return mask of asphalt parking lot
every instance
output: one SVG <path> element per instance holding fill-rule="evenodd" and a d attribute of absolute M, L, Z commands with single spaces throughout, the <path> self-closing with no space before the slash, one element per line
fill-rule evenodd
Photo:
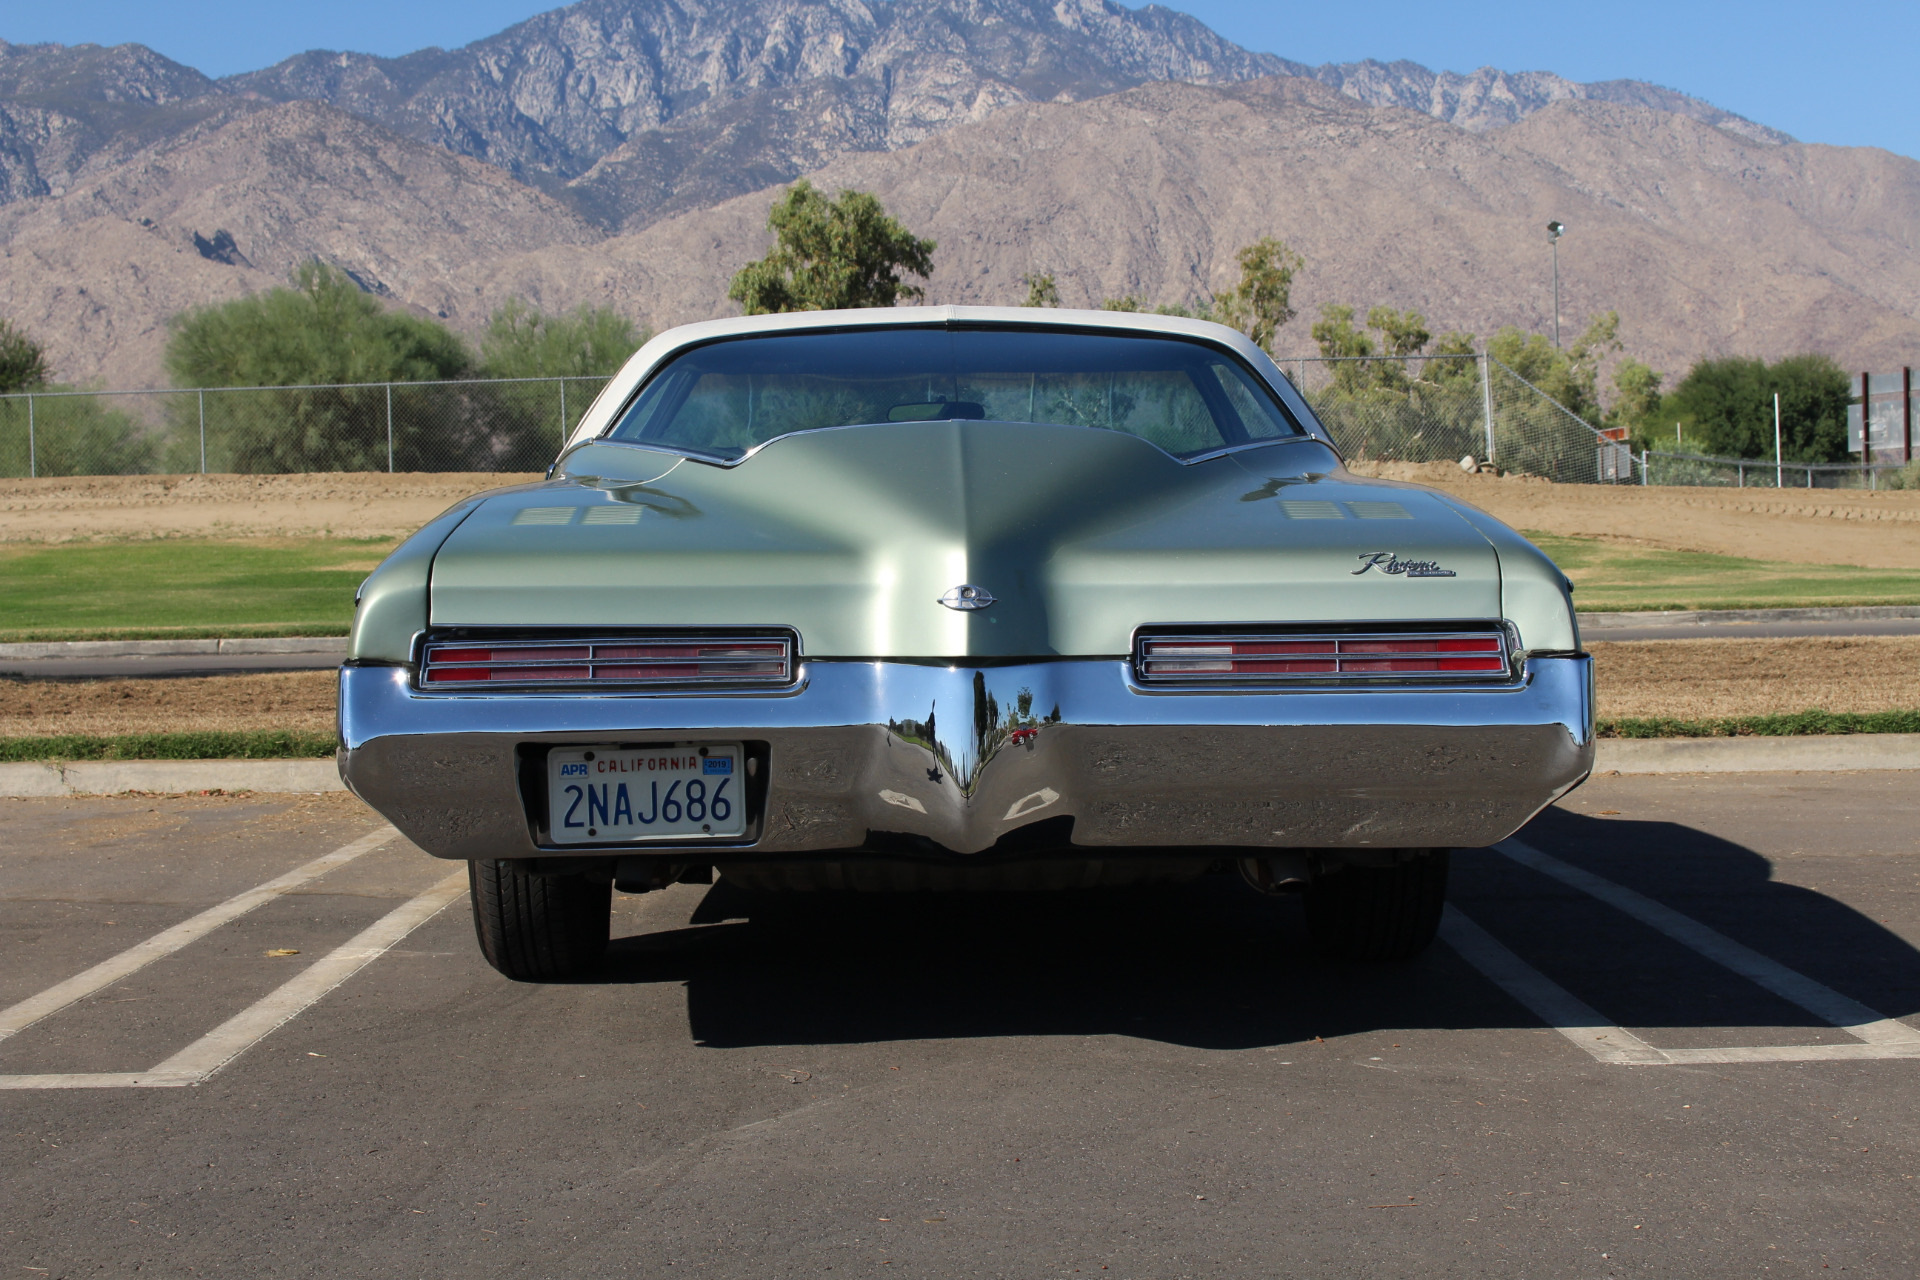
<path fill-rule="evenodd" d="M 1458 855 L 1446 939 L 1410 967 L 1357 969 L 1312 958 L 1294 900 L 1262 898 L 1221 876 L 1178 890 L 911 901 L 752 898 L 722 883 L 616 900 L 614 956 L 596 981 L 535 988 L 500 979 L 478 957 L 457 866 L 427 859 L 347 796 L 0 800 L 0 1268 L 7 1275 L 953 1277 L 1915 1275 L 1920 1164 L 1920 886 L 1914 773 L 1599 777 L 1500 850 Z"/>

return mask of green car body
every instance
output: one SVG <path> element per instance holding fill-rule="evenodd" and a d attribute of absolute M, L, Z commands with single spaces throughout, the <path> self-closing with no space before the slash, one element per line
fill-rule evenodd
<path fill-rule="evenodd" d="M 1257 346 L 1222 326 L 1156 316 L 957 308 L 758 317 L 688 326 L 656 338 L 608 385 L 544 481 L 475 496 L 420 529 L 364 583 L 342 684 L 342 776 L 427 850 L 446 857 L 758 866 L 783 861 L 846 866 L 866 859 L 1011 857 L 1022 850 L 1087 859 L 1147 854 L 1429 847 L 1494 842 L 1585 777 L 1592 764 L 1592 685 L 1564 575 L 1526 540 L 1485 514 L 1437 491 L 1352 475 L 1302 399 Z M 1139 435 L 1079 425 L 966 418 L 843 424 L 791 431 L 724 458 L 615 435 L 629 404 L 683 353 L 745 336 L 904 329 L 1144 335 L 1202 345 L 1266 386 L 1300 433 L 1178 457 Z M 759 770 L 746 832 L 730 839 L 564 843 L 549 839 L 546 753 L 598 744 L 740 742 Z M 422 684 L 423 647 L 442 637 L 682 636 L 698 633 L 790 636 L 793 670 L 778 688 L 431 689 Z M 1156 687 L 1142 674 L 1143 635 L 1498 632 L 1508 665 L 1494 681 L 1365 681 Z M 991 595 L 990 608 L 953 604 L 962 585 Z M 1021 844 L 1022 832 L 1044 821 L 1048 838 Z"/>

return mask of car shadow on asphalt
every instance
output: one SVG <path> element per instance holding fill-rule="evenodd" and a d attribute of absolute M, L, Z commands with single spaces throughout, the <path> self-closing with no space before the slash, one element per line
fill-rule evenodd
<path fill-rule="evenodd" d="M 1367 965 L 1330 962 L 1312 953 L 1298 899 L 1261 896 L 1228 874 L 1177 887 L 1052 893 L 951 895 L 751 894 L 720 880 L 703 898 L 687 927 L 617 939 L 594 983 L 684 983 L 694 1040 L 721 1047 L 1032 1035 L 1123 1035 L 1209 1049 L 1277 1046 L 1374 1031 L 1538 1027 L 1539 1023 L 1441 943 L 1408 964 Z M 1654 898 L 1891 1017 L 1920 1011 L 1920 954 L 1878 922 L 1819 892 L 1774 881 L 1768 861 L 1751 850 L 1679 824 L 1604 821 L 1552 809 L 1521 835 L 1535 847 Z M 1456 853 L 1451 902 L 1521 956 L 1620 1026 L 1659 1029 L 1658 1043 L 1685 1044 L 1690 1030 L 1821 1027 L 1812 1016 L 1599 901 L 1488 850 Z"/>

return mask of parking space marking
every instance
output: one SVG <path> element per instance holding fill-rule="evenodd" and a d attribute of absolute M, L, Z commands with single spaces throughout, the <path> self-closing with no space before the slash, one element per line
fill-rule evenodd
<path fill-rule="evenodd" d="M 1602 1063 L 1622 1065 L 1657 1065 L 1669 1061 L 1662 1052 L 1622 1028 L 1606 1022 L 1600 1014 L 1526 962 L 1456 908 L 1448 904 L 1441 919 L 1440 938 L 1474 968 L 1573 1043 Z"/>
<path fill-rule="evenodd" d="M 1672 1065 L 1920 1059 L 1920 1031 L 1880 1013 L 1727 937 L 1706 925 L 1630 889 L 1555 858 L 1515 839 L 1494 846 L 1494 851 L 1623 911 L 1681 944 L 1800 1007 L 1857 1039 L 1851 1044 L 1666 1049 L 1656 1047 L 1609 1023 L 1590 1007 L 1515 954 L 1455 908 L 1447 907 L 1440 936 L 1475 969 L 1599 1062 L 1615 1065 Z"/>
<path fill-rule="evenodd" d="M 1599 899 L 1830 1024 L 1869 1044 L 1920 1051 L 1920 1031 L 1874 1010 L 1739 943 L 1704 924 L 1632 890 L 1543 853 L 1520 841 L 1511 839 L 1493 847 L 1508 858 Z"/>
<path fill-rule="evenodd" d="M 392 826 L 384 826 L 368 835 L 203 911 L 86 970 L 0 1012 L 0 1040 L 4 1040 L 44 1018 L 131 975 L 152 962 L 181 949 L 209 933 L 269 901 L 388 843 L 399 834 Z"/>
<path fill-rule="evenodd" d="M 467 872 L 462 868 L 390 912 L 278 988 L 147 1072 L 50 1074 L 0 1076 L 0 1090 L 45 1089 L 181 1087 L 201 1083 L 283 1025 L 299 1015 L 467 892 Z"/>

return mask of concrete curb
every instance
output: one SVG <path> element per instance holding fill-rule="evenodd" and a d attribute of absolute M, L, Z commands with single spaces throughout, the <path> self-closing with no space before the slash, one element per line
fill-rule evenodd
<path fill-rule="evenodd" d="M 1769 738 L 1603 739 L 1597 743 L 1596 773 L 1705 773 L 1885 770 L 1920 770 L 1920 734 L 1863 734 Z M 0 763 L 0 797 L 51 797 L 119 794 L 124 792 L 189 793 L 200 791 L 314 793 L 344 790 L 332 759 L 271 761 L 155 761 L 48 763 Z"/>
<path fill-rule="evenodd" d="M 1888 770 L 1920 770 L 1920 734 L 1857 734 L 1780 737 L 1676 738 L 1668 739 L 1600 739 L 1594 772 L 1645 773 Z"/>
<path fill-rule="evenodd" d="M 1785 623 L 1850 622 L 1920 619 L 1920 606 L 1857 606 L 1850 607 L 1788 608 L 1741 610 L 1711 610 L 1578 613 L 1578 621 L 1583 632 L 1667 626 Z"/>
<path fill-rule="evenodd" d="M 61 659 L 161 656 L 313 654 L 336 654 L 344 659 L 348 652 L 348 637 L 277 637 L 267 638 L 75 641 L 63 642 L 28 642 L 0 644 L 0 660 Z"/>
<path fill-rule="evenodd" d="M 230 760 L 43 763 L 0 763 L 0 797 L 47 797 L 118 794 L 123 792 L 186 793 L 218 790 L 293 793 L 313 793 L 344 790 L 332 759 L 234 761 Z"/>

